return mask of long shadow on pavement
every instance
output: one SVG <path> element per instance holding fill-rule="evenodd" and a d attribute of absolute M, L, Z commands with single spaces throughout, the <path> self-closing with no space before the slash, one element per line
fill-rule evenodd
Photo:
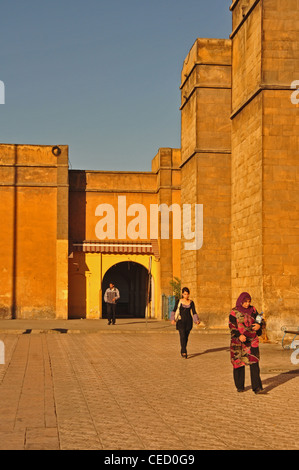
<path fill-rule="evenodd" d="M 191 354 L 189 355 L 188 353 L 188 359 L 191 359 L 205 354 L 212 353 L 216 352 L 225 351 L 229 352 L 230 351 L 228 347 L 227 346 L 225 347 L 216 348 L 212 349 L 208 349 L 200 353 Z"/>
<path fill-rule="evenodd" d="M 263 395 L 267 394 L 274 389 L 282 385 L 295 378 L 299 376 L 299 370 L 292 370 L 280 374 L 276 376 L 263 380 L 262 382 L 264 390 L 263 391 Z M 247 386 L 246 388 L 245 386 L 245 391 L 251 390 L 251 386 Z"/>
<path fill-rule="evenodd" d="M 280 374 L 274 377 L 269 378 L 263 381 L 263 385 L 268 385 L 264 388 L 264 392 L 267 393 L 280 386 L 295 378 L 299 376 L 299 370 L 292 370 Z"/>

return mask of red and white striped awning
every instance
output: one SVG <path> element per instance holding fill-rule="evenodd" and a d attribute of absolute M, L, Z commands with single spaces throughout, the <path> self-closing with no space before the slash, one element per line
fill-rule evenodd
<path fill-rule="evenodd" d="M 122 242 L 100 241 L 87 240 L 80 242 L 73 242 L 73 252 L 97 253 L 118 254 L 144 254 L 153 255 L 157 258 L 159 257 L 158 242 L 155 240 L 148 242 L 128 242 L 126 241 Z"/>

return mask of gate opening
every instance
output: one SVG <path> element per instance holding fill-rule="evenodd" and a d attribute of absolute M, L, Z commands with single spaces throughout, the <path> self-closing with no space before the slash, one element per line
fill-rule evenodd
<path fill-rule="evenodd" d="M 105 273 L 102 284 L 102 317 L 107 319 L 107 311 L 106 304 L 104 301 L 104 294 L 109 285 L 112 281 L 120 293 L 120 298 L 117 303 L 116 312 L 116 318 L 145 318 L 148 293 L 148 289 L 149 275 L 147 269 L 141 264 L 129 261 L 125 261 L 116 264 L 113 266 Z"/>

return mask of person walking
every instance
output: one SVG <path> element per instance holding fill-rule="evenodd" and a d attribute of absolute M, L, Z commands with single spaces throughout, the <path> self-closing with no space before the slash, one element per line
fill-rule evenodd
<path fill-rule="evenodd" d="M 110 282 L 109 286 L 110 287 L 106 289 L 104 296 L 104 301 L 106 302 L 107 306 L 108 325 L 112 324 L 114 325 L 116 321 L 116 304 L 117 300 L 120 298 L 119 290 L 115 287 L 113 282 Z"/>
<path fill-rule="evenodd" d="M 190 294 L 189 288 L 185 287 L 182 290 L 182 298 L 176 301 L 174 308 L 171 314 L 171 323 L 176 324 L 176 328 L 179 332 L 180 337 L 181 353 L 182 358 L 187 359 L 187 347 L 189 335 L 193 326 L 193 323 L 198 324 L 200 323 L 195 307 L 194 301 L 189 298 Z"/>
<path fill-rule="evenodd" d="M 238 298 L 235 306 L 232 310 L 229 317 L 229 326 L 231 334 L 230 354 L 233 367 L 233 374 L 234 382 L 238 392 L 244 392 L 245 378 L 245 365 L 249 365 L 251 378 L 252 390 L 257 394 L 262 393 L 263 389 L 260 374 L 259 362 L 260 358 L 259 345 L 259 337 L 262 333 L 262 326 L 263 320 L 258 317 L 258 313 L 255 307 L 251 305 L 251 297 L 247 292 L 243 292 Z M 257 322 L 257 316 L 260 322 Z"/>

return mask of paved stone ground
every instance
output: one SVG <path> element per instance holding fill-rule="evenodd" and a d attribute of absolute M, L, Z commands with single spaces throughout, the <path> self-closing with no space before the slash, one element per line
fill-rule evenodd
<path fill-rule="evenodd" d="M 283 351 L 279 344 L 261 344 L 261 368 L 266 395 L 254 395 L 251 390 L 248 369 L 246 376 L 246 393 L 238 394 L 234 388 L 228 350 L 229 336 L 225 334 L 205 334 L 192 330 L 188 349 L 189 359 L 180 358 L 178 333 L 173 330 L 165 333 L 139 331 L 116 334 L 116 329 L 106 333 L 50 334 L 32 331 L 28 334 L 1 333 L 0 338 L 5 344 L 5 364 L 0 366 L 0 449 L 63 450 L 81 449 L 114 450 L 164 450 L 299 449 L 299 410 L 298 403 L 299 381 L 298 366 L 291 365 L 290 351 Z"/>

